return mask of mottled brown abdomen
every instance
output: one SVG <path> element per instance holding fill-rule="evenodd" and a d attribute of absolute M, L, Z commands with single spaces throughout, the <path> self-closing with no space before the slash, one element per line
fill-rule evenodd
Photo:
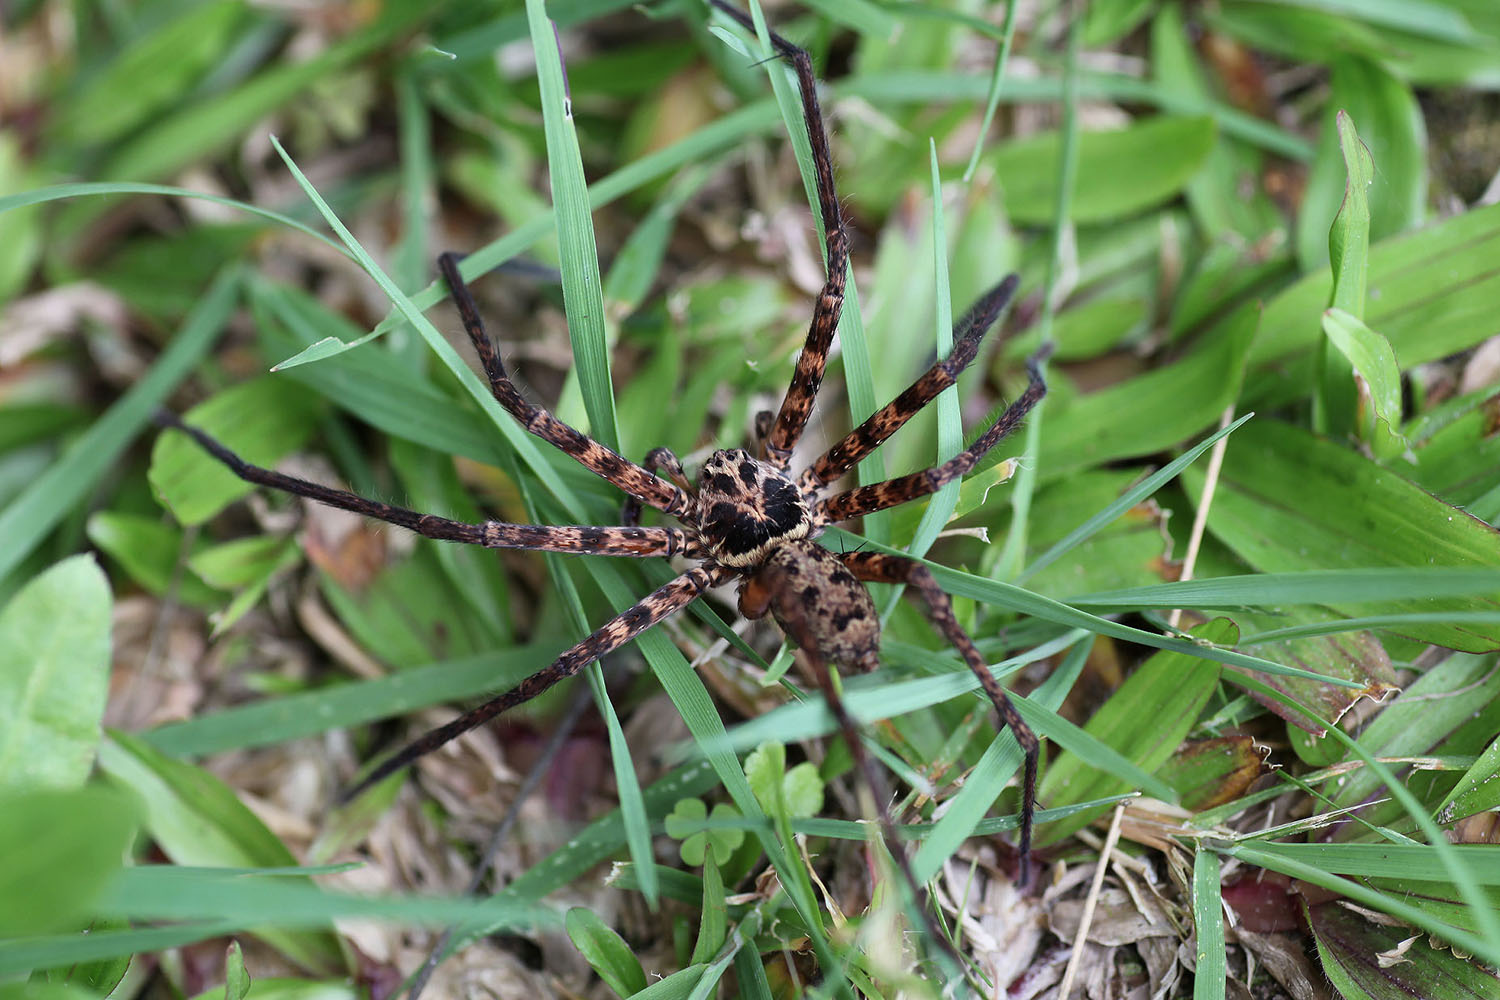
<path fill-rule="evenodd" d="M 832 552 L 809 540 L 789 541 L 777 547 L 741 588 L 739 608 L 747 618 L 760 618 L 769 611 L 787 634 L 802 648 L 827 663 L 866 673 L 878 665 L 879 619 L 873 602 L 866 589 Z"/>

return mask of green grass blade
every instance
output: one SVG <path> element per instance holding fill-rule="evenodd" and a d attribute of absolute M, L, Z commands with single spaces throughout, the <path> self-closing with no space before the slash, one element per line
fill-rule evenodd
<path fill-rule="evenodd" d="M 1198 850 L 1194 857 L 1192 902 L 1197 941 L 1193 1000 L 1222 1000 L 1225 996 L 1227 971 L 1219 860 L 1211 851 Z"/>
<path fill-rule="evenodd" d="M 1246 413 L 1228 427 L 1221 429 L 1157 472 L 1149 476 L 1097 514 L 1089 518 L 1025 567 L 1015 581 L 1022 585 L 1027 579 L 1091 537 L 1104 527 L 1164 486 L 1222 438 L 1229 434 L 1253 417 L 1254 413 Z"/>
<path fill-rule="evenodd" d="M 1229 609 L 1244 606 L 1308 605 L 1355 602 L 1432 600 L 1494 594 L 1500 587 L 1500 569 L 1427 567 L 1339 569 L 1240 575 L 1170 583 L 1071 597 L 1070 603 L 1081 607 Z"/>
<path fill-rule="evenodd" d="M 543 0 L 527 0 L 526 7 L 540 90 L 548 161 L 561 262 L 563 292 L 574 363 L 592 435 L 607 447 L 618 450 L 619 441 L 609 363 L 609 338 L 605 325 L 603 294 L 588 194 L 556 32 L 546 15 Z"/>
<path fill-rule="evenodd" d="M 1265 849 L 1265 845 L 1243 843 L 1229 846 L 1213 846 L 1214 850 L 1256 866 L 1291 876 L 1336 892 L 1356 902 L 1389 914 L 1467 951 L 1491 965 L 1500 965 L 1500 947 L 1486 938 L 1454 927 L 1433 917 L 1430 913 L 1399 898 L 1371 888 L 1357 881 L 1332 874 L 1315 865 Z M 1493 918 L 1486 903 L 1481 910 Z"/>
<path fill-rule="evenodd" d="M 931 174 L 932 220 L 934 246 L 934 279 L 936 296 L 935 327 L 936 357 L 946 358 L 952 349 L 953 315 L 947 257 L 947 239 L 942 200 L 942 188 L 935 140 L 929 139 Z M 933 495 L 926 506 L 907 551 L 914 557 L 924 556 L 954 512 L 962 483 L 955 479 Z M 963 446 L 963 431 L 959 406 L 957 385 L 943 391 L 936 399 L 938 438 L 934 465 L 939 465 L 957 455 Z"/>
<path fill-rule="evenodd" d="M 272 745 L 340 728 L 348 728 L 505 688 L 544 667 L 562 650 L 556 643 L 539 643 L 500 652 L 406 669 L 380 678 L 267 699 L 159 727 L 141 734 L 143 739 L 164 754 L 175 757 L 192 757 L 234 749 Z"/>
<path fill-rule="evenodd" d="M 973 152 L 963 174 L 963 179 L 966 183 L 972 180 L 984 148 L 984 141 L 990 130 L 1000 99 L 1001 87 L 1014 39 L 1018 7 L 1015 3 L 1007 4 L 1005 19 L 1003 23 L 1001 45 L 991 74 L 989 92 Z"/>
<path fill-rule="evenodd" d="M 585 509 L 578 497 L 563 483 L 551 466 L 542 456 L 535 442 L 495 400 L 489 389 L 467 365 L 442 335 L 374 261 L 338 218 L 275 138 L 271 142 L 300 186 L 366 273 L 378 284 L 406 321 L 412 324 L 432 351 L 486 413 L 514 450 L 517 456 L 574 518 L 585 520 Z"/>
<path fill-rule="evenodd" d="M 231 269 L 221 274 L 210 287 L 167 348 L 150 369 L 46 470 L 0 512 L 0 537 L 6 540 L 0 548 L 0 580 L 7 576 L 86 495 L 93 490 L 128 446 L 148 427 L 153 412 L 160 407 L 177 385 L 204 359 L 231 316 L 242 285 L 240 271 Z"/>

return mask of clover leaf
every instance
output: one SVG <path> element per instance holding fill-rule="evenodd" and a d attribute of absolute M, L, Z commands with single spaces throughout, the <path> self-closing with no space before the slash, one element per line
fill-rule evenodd
<path fill-rule="evenodd" d="M 688 797 L 677 802 L 672 813 L 666 817 L 664 825 L 668 835 L 682 841 L 679 850 L 684 862 L 693 866 L 701 866 L 710 850 L 716 865 L 724 865 L 744 841 L 745 831 L 740 829 L 701 829 L 700 826 L 710 814 L 702 800 Z M 731 805 L 721 803 L 714 806 L 711 816 L 715 819 L 738 817 L 740 813 Z"/>

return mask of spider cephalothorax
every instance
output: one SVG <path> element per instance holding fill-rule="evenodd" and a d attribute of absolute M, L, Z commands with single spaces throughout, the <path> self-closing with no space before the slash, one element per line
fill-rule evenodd
<path fill-rule="evenodd" d="M 715 451 L 705 463 L 700 475 L 697 501 L 699 539 L 713 559 L 722 565 L 739 569 L 758 566 L 780 545 L 809 537 L 814 523 L 810 506 L 792 479 L 770 464 L 756 460 L 747 450 L 734 449 Z"/>
<path fill-rule="evenodd" d="M 705 462 L 694 490 L 676 456 L 656 448 L 638 465 L 527 401 L 514 386 L 486 332 L 453 254 L 438 258 L 495 399 L 527 429 L 620 489 L 627 497 L 620 527 L 538 526 L 491 521 L 471 524 L 390 505 L 246 463 L 217 440 L 165 413 L 160 420 L 187 433 L 241 478 L 406 527 L 429 538 L 492 547 L 627 557 L 685 556 L 696 564 L 603 624 L 545 668 L 504 693 L 417 739 L 364 777 L 357 792 L 455 737 L 569 677 L 718 586 L 739 579 L 739 608 L 749 619 L 772 615 L 798 645 L 872 790 L 881 782 L 831 674 L 835 668 L 867 671 L 878 665 L 879 617 L 863 582 L 903 583 L 925 600 L 935 625 L 960 655 L 1025 754 L 1019 851 L 1024 878 L 1034 804 L 1039 744 L 955 615 L 950 601 L 923 563 L 905 556 L 873 552 L 833 553 L 815 541 L 827 526 L 928 496 L 973 470 L 983 456 L 1014 429 L 1045 394 L 1040 355 L 1029 363 L 1029 386 L 970 446 L 941 466 L 836 493 L 836 482 L 956 380 L 1016 291 L 1014 275 L 984 294 L 955 328 L 953 350 L 893 400 L 795 474 L 787 469 L 817 396 L 843 301 L 849 250 L 808 53 L 772 33 L 772 46 L 795 70 L 815 166 L 818 208 L 826 235 L 827 279 L 815 306 L 805 344 L 779 411 L 756 420 L 762 457 L 741 449 L 717 450 Z M 880 795 L 873 796 L 898 863 L 916 887 Z M 646 505 L 677 521 L 681 526 L 642 526 L 637 522 Z M 713 0 L 713 5 L 747 30 L 749 17 Z"/>

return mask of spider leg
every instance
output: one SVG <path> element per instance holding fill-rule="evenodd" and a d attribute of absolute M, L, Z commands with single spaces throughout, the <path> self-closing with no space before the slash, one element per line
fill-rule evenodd
<path fill-rule="evenodd" d="M 958 376 L 976 359 L 982 339 L 1011 300 L 1019 280 L 1013 273 L 978 300 L 954 328 L 954 347 L 948 357 L 936 364 L 897 397 L 834 445 L 802 473 L 798 486 L 805 493 L 816 492 L 842 475 L 873 451 L 943 391 L 956 383 Z"/>
<path fill-rule="evenodd" d="M 1016 429 L 1027 414 L 1046 395 L 1046 386 L 1039 366 L 1050 351 L 1044 349 L 1027 362 L 1030 379 L 1028 387 L 972 445 L 944 464 L 905 476 L 849 490 L 825 500 L 819 507 L 819 513 L 828 522 L 837 522 L 892 507 L 934 493 L 949 482 L 966 474 L 1002 439 Z"/>
<path fill-rule="evenodd" d="M 668 478 L 681 489 L 691 493 L 691 487 L 681 462 L 669 448 L 660 447 L 651 450 L 645 457 L 644 467 L 654 473 L 660 470 L 666 470 Z M 625 501 L 622 510 L 622 524 L 632 526 L 638 525 L 642 511 L 642 503 L 636 498 L 630 495 Z"/>
<path fill-rule="evenodd" d="M 485 332 L 476 303 L 459 273 L 459 254 L 445 253 L 438 257 L 439 268 L 449 287 L 467 333 L 481 361 L 495 399 L 531 433 L 553 445 L 636 500 L 672 515 L 679 515 L 690 509 L 691 501 L 685 491 L 661 480 L 646 469 L 632 462 L 525 399 L 508 376 L 492 341 Z"/>
<path fill-rule="evenodd" d="M 477 523 L 461 522 L 392 505 L 250 464 L 203 430 L 183 423 L 175 414 L 160 410 L 155 417 L 158 424 L 184 432 L 238 477 L 250 483 L 272 488 L 403 527 L 429 538 L 488 547 L 635 557 L 669 556 L 678 552 L 690 552 L 698 548 L 681 529 L 657 527 L 534 526 L 492 521 Z"/>
<path fill-rule="evenodd" d="M 830 671 L 807 646 L 803 648 L 806 659 L 817 679 L 829 708 L 840 728 L 841 734 L 867 786 L 888 851 L 896 863 L 921 912 L 931 940 L 939 944 L 954 962 L 962 969 L 965 963 L 933 916 L 926 890 L 917 880 L 886 804 L 891 796 L 881 771 L 866 751 L 861 736 L 859 725 L 849 713 Z"/>
<path fill-rule="evenodd" d="M 907 557 L 870 552 L 845 553 L 839 557 L 857 578 L 863 581 L 906 584 L 916 587 L 927 603 L 934 623 L 959 652 L 978 680 L 1005 725 L 1010 728 L 1025 756 L 1023 784 L 1018 884 L 1024 885 L 1028 879 L 1040 743 L 1034 732 L 1023 720 L 1003 687 L 995 678 L 969 636 L 957 620 L 951 601 L 924 565 Z"/>
<path fill-rule="evenodd" d="M 464 733 L 477 727 L 507 710 L 528 701 L 631 640 L 733 575 L 732 571 L 719 567 L 707 569 L 699 567 L 682 574 L 605 623 L 546 667 L 522 681 L 513 688 L 417 738 L 374 769 L 340 797 L 345 803 L 381 780 Z"/>
<path fill-rule="evenodd" d="M 830 147 L 819 104 L 811 59 L 807 52 L 773 31 L 769 38 L 776 52 L 791 63 L 796 74 L 816 177 L 815 186 L 825 237 L 827 280 L 819 295 L 802 352 L 798 358 L 792 380 L 774 421 L 762 444 L 765 460 L 784 470 L 809 417 L 823 379 L 827 358 L 843 305 L 849 249 L 834 180 Z M 750 16 L 720 0 L 712 0 L 712 5 L 753 34 L 754 26 Z"/>

